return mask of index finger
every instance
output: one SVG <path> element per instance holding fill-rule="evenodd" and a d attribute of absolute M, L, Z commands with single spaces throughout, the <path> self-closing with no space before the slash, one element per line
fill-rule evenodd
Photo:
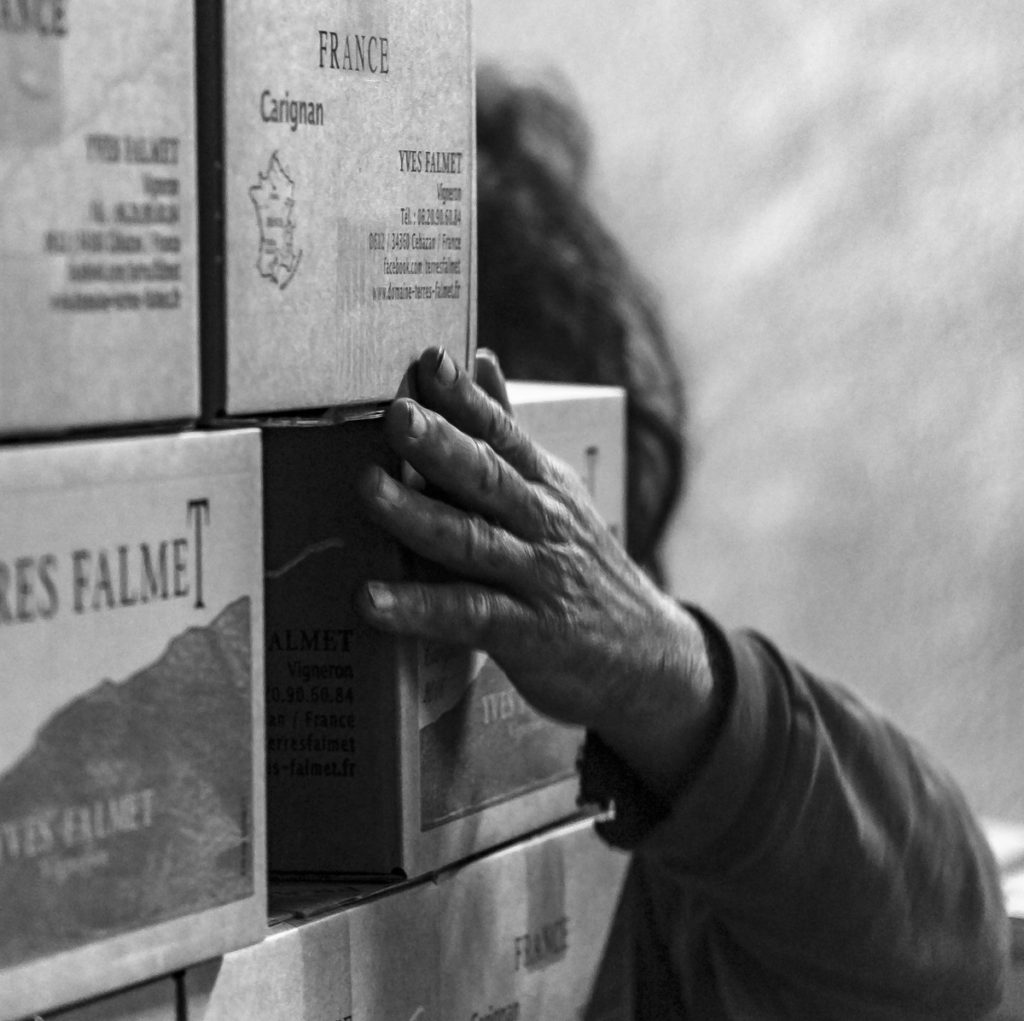
<path fill-rule="evenodd" d="M 518 425 L 507 410 L 475 384 L 466 372 L 462 371 L 444 348 L 427 348 L 414 366 L 419 402 L 439 413 L 459 430 L 474 438 L 484 441 L 525 478 L 532 481 L 547 478 L 545 455 Z"/>
<path fill-rule="evenodd" d="M 496 355 L 487 348 L 478 348 L 476 353 L 475 368 L 475 380 L 477 385 L 511 414 L 512 412 L 505 379 Z"/>

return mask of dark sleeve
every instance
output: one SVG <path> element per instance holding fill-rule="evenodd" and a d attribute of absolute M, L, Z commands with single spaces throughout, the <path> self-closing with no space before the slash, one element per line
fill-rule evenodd
<path fill-rule="evenodd" d="M 687 976 L 693 960 L 673 961 L 681 983 L 716 984 L 722 998 L 761 1006 L 758 1016 L 881 1020 L 979 1018 L 999 1000 L 1009 932 L 995 864 L 986 842 L 954 781 L 910 738 L 843 688 L 814 677 L 756 633 L 723 633 L 704 615 L 696 614 L 715 654 L 715 671 L 726 692 L 720 721 L 673 802 L 661 805 L 593 738 L 582 763 L 582 794 L 612 793 L 618 820 L 601 828 L 611 842 L 635 848 L 663 917 L 663 938 L 684 955 L 692 952 L 706 974 Z"/>

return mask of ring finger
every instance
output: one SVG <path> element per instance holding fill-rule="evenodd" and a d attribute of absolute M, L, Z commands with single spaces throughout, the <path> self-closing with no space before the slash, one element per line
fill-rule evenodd
<path fill-rule="evenodd" d="M 462 576 L 520 592 L 527 588 L 532 574 L 533 551 L 530 545 L 499 526 L 493 525 L 479 516 L 459 509 L 402 485 L 378 467 L 373 467 L 361 481 L 361 491 L 378 523 L 415 553 Z"/>

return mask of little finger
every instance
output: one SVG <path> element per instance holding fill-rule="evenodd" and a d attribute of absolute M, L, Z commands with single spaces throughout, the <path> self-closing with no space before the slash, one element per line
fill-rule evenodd
<path fill-rule="evenodd" d="M 518 649 L 520 654 L 527 647 L 534 622 L 531 611 L 512 596 L 492 588 L 471 583 L 429 584 L 413 582 L 386 582 L 370 580 L 357 596 L 358 608 L 369 623 L 388 632 L 480 649 L 499 659 L 512 649 Z"/>

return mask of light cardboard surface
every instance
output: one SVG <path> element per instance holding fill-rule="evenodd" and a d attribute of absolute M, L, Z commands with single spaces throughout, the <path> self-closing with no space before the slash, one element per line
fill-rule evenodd
<path fill-rule="evenodd" d="M 439 1002 L 441 960 L 439 947 L 446 937 L 438 922 L 438 892 L 436 884 L 429 881 L 405 887 L 350 910 L 352 960 L 353 1018 L 379 1017 L 404 1021 L 449 1021 Z"/>
<path fill-rule="evenodd" d="M 264 1021 L 343 1021 L 352 1019 L 350 960 L 349 917 L 347 913 L 336 913 L 322 919 L 300 925 L 284 924 L 272 927 L 262 942 L 189 969 L 184 975 L 187 1021 L 236 1021 L 249 1018 Z"/>
<path fill-rule="evenodd" d="M 0 268 L 0 306 L 5 326 L 0 361 L 0 435 L 195 418 L 199 412 L 193 4 L 138 0 L 127 7 L 112 0 L 91 0 L 87 3 L 31 4 L 43 20 L 23 30 L 0 29 Z M 10 16 L 17 23 L 24 5 L 15 5 Z"/>
<path fill-rule="evenodd" d="M 226 364 L 226 393 L 207 396 L 207 411 L 243 414 L 388 400 L 408 362 L 428 343 L 443 344 L 464 364 L 470 364 L 476 334 L 473 315 L 474 90 L 469 0 L 301 1 L 291 4 L 285 18 L 276 3 L 223 0 L 224 200 L 225 311 L 224 350 L 207 354 Z"/>
<path fill-rule="evenodd" d="M 620 1015 L 606 998 L 598 1015 L 588 1011 L 603 959 L 629 857 L 602 844 L 588 821 L 565 826 L 445 873 L 440 879 L 441 931 L 447 935 L 442 942 L 442 1015 L 447 1018 L 468 1017 L 544 1021 L 551 1018 L 624 1017 L 625 989 L 621 990 Z"/>
<path fill-rule="evenodd" d="M 300 884 L 291 884 L 275 898 L 281 904 L 294 903 L 298 910 L 291 920 L 272 926 L 262 942 L 189 969 L 184 978 L 187 1021 L 235 1021 L 240 1018 L 258 1018 L 262 1021 L 352 1021 L 359 1018 L 379 1018 L 400 1021 L 443 1021 L 438 1009 L 439 926 L 435 883 L 406 884 L 377 895 L 346 885 L 315 884 L 304 892 Z"/>
<path fill-rule="evenodd" d="M 251 430 L 0 449 L 0 623 L 5 655 L 2 683 L 7 709 L 0 720 L 0 899 L 19 925 L 5 927 L 0 943 L 0 1018 L 82 999 L 137 982 L 256 939 L 265 925 L 262 615 L 259 435 Z"/>

